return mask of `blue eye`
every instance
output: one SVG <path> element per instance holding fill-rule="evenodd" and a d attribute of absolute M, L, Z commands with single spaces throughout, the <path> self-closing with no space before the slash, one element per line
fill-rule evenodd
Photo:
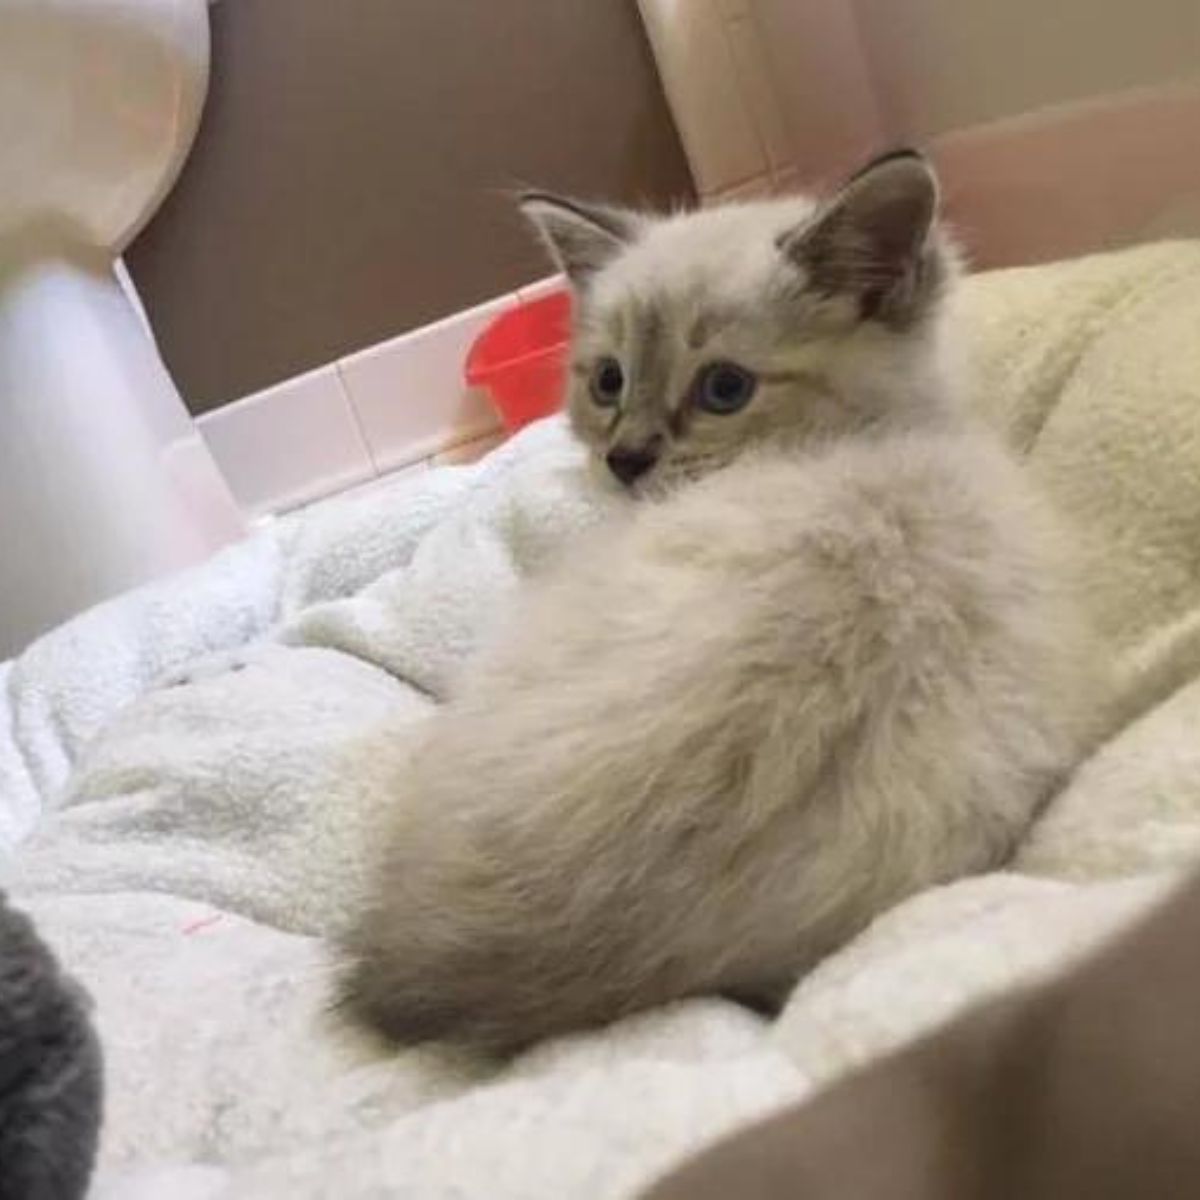
<path fill-rule="evenodd" d="M 700 408 L 713 414 L 726 415 L 739 411 L 749 403 L 756 389 L 757 379 L 751 372 L 733 363 L 727 362 L 716 362 L 702 369 L 697 378 L 695 386 L 695 403 Z"/>
<path fill-rule="evenodd" d="M 623 390 L 625 381 L 623 371 L 618 361 L 610 357 L 602 357 L 596 361 L 592 369 L 589 386 L 594 403 L 601 407 L 616 407 Z"/>

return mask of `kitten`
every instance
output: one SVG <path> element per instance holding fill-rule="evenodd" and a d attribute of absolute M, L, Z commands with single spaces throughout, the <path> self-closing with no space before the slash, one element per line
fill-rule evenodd
<path fill-rule="evenodd" d="M 27 917 L 8 906 L 0 894 L 0 1197 L 16 1200 L 75 1200 L 86 1193 L 95 1154 L 101 1115 L 102 1073 L 100 1048 L 88 1018 L 88 1002 L 80 989 L 65 976 Z"/>
<path fill-rule="evenodd" d="M 723 465 L 751 445 L 801 445 L 886 424 L 889 429 L 955 418 L 940 308 L 942 294 L 957 275 L 956 254 L 934 218 L 938 190 L 926 162 L 909 151 L 872 162 L 820 213 L 808 197 L 736 204 L 661 219 L 528 193 L 522 203 L 576 289 L 577 306 L 567 405 L 572 427 L 623 485 L 672 484 Z"/>
<path fill-rule="evenodd" d="M 400 1042 L 450 1038 L 496 1054 L 683 996 L 721 991 L 754 1003 L 775 1003 L 807 968 L 909 892 L 1003 862 L 1038 807 L 1075 762 L 1087 727 L 1081 626 L 1060 581 L 1059 545 L 1018 467 L 960 411 L 942 365 L 942 300 L 955 271 L 937 220 L 936 180 L 924 159 L 907 152 L 873 163 L 825 205 L 780 200 L 655 219 L 536 196 L 524 202 L 569 275 L 578 301 L 569 414 L 575 427 L 622 485 L 661 493 L 521 594 L 512 628 L 476 664 L 397 779 L 394 821 L 371 902 L 350 939 L 344 1000 L 361 1019 Z"/>

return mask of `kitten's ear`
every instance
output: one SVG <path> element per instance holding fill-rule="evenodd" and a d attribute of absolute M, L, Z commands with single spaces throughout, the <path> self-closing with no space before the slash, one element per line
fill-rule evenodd
<path fill-rule="evenodd" d="M 824 296 L 845 295 L 857 299 L 862 316 L 902 325 L 917 315 L 935 293 L 946 268 L 935 230 L 940 190 L 931 164 L 915 150 L 900 150 L 874 160 L 858 172 L 810 221 L 780 238 L 780 249 L 805 273 L 806 285 Z"/>
<path fill-rule="evenodd" d="M 518 201 L 521 211 L 534 225 L 556 261 L 576 288 L 582 288 L 593 275 L 609 262 L 636 237 L 644 221 L 636 214 L 618 208 L 581 202 L 544 192 L 530 191 L 522 194 Z"/>

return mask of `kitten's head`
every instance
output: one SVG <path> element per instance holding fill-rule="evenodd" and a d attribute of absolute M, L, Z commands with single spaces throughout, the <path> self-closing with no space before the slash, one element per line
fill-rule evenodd
<path fill-rule="evenodd" d="M 906 150 L 873 161 L 825 203 L 802 198 L 736 204 L 662 217 L 527 192 L 520 202 L 566 273 L 576 299 L 567 407 L 574 429 L 622 484 L 657 487 L 715 469 L 752 444 L 799 443 L 878 427 L 943 419 L 947 410 L 937 334 L 943 297 L 953 272 L 953 256 L 937 223 L 938 189 L 932 169 L 921 155 Z"/>

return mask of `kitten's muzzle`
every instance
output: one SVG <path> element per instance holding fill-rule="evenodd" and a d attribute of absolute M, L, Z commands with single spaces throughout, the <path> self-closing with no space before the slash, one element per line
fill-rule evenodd
<path fill-rule="evenodd" d="M 655 466 L 660 456 L 660 443 L 655 442 L 646 446 L 637 448 L 615 447 L 606 454 L 605 462 L 612 474 L 624 485 L 629 486 Z"/>

